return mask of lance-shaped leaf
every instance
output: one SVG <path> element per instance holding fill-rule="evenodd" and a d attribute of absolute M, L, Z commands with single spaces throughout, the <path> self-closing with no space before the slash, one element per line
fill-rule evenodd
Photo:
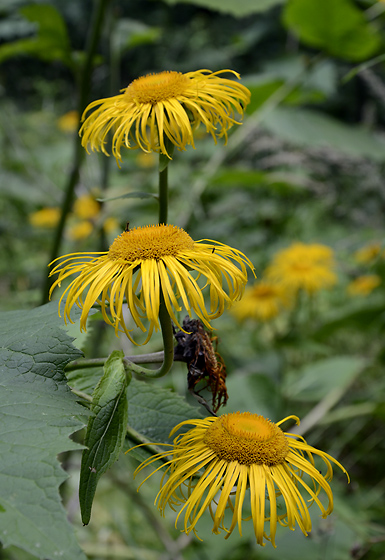
<path fill-rule="evenodd" d="M 4 547 L 16 546 L 41 559 L 85 560 L 60 499 L 59 487 L 67 477 L 57 460 L 57 453 L 80 447 L 69 439 L 69 435 L 83 426 L 77 416 L 85 414 L 85 409 L 78 405 L 66 382 L 64 367 L 70 361 L 80 357 L 81 352 L 72 345 L 72 339 L 59 327 L 64 323 L 57 315 L 57 301 L 34 310 L 0 313 L 0 522 L 0 539 Z"/>
<path fill-rule="evenodd" d="M 128 375 L 125 370 L 123 359 L 124 353 L 120 351 L 113 351 L 104 366 L 104 374 L 93 392 L 91 410 L 93 414 L 89 421 L 85 441 L 86 449 L 83 453 L 81 467 L 79 492 L 82 520 L 85 525 L 90 522 L 92 504 L 98 482 L 100 478 L 113 463 L 117 460 L 122 449 L 127 427 L 127 418 L 128 410 L 126 394 L 126 389 L 129 382 Z"/>

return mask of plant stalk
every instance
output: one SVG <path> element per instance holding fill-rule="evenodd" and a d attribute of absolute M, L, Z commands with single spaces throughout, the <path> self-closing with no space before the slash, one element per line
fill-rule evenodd
<path fill-rule="evenodd" d="M 111 0 L 96 0 L 92 18 L 90 30 L 87 41 L 85 58 L 84 63 L 79 72 L 78 79 L 78 88 L 79 92 L 78 103 L 79 125 L 80 125 L 82 115 L 88 102 L 91 86 L 91 80 L 94 57 L 101 33 L 106 9 Z M 78 182 L 80 170 L 84 159 L 84 151 L 81 145 L 78 135 L 74 133 L 74 153 L 72 169 L 69 175 L 62 204 L 60 219 L 55 233 L 50 255 L 50 263 L 58 257 L 62 242 L 64 230 L 67 219 L 72 207 L 75 188 Z M 49 299 L 49 290 L 53 280 L 46 274 L 42 294 L 42 304 L 46 303 Z"/>

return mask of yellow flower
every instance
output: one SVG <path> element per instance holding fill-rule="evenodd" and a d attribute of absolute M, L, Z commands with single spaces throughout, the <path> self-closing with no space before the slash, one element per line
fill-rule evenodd
<path fill-rule="evenodd" d="M 370 294 L 373 290 L 381 284 L 381 280 L 380 276 L 374 274 L 372 275 L 363 275 L 358 277 L 351 282 L 349 284 L 347 288 L 349 295 L 354 296 L 366 296 Z"/>
<path fill-rule="evenodd" d="M 75 200 L 74 205 L 73 211 L 76 216 L 84 220 L 91 219 L 95 217 L 99 214 L 100 210 L 100 204 L 91 196 L 87 194 L 79 197 Z"/>
<path fill-rule="evenodd" d="M 68 229 L 68 238 L 74 241 L 77 241 L 85 239 L 90 236 L 94 228 L 93 224 L 89 221 L 85 220 L 72 225 Z"/>
<path fill-rule="evenodd" d="M 253 270 L 251 262 L 241 252 L 226 245 L 208 240 L 194 241 L 184 230 L 172 225 L 156 225 L 135 228 L 123 233 L 114 240 L 107 253 L 76 253 L 61 257 L 50 275 L 60 273 L 50 292 L 65 279 L 75 273 L 81 273 L 66 289 L 60 299 L 67 298 L 64 310 L 64 319 L 71 321 L 70 310 L 75 303 L 82 309 L 80 328 L 85 330 L 88 313 L 96 301 L 100 304 L 104 320 L 115 327 L 115 332 L 123 331 L 132 340 L 127 328 L 123 312 L 123 303 L 125 299 L 135 323 L 142 331 L 147 331 L 141 319 L 147 317 L 149 324 L 147 343 L 154 329 L 159 330 L 158 318 L 160 302 L 162 296 L 171 318 L 178 327 L 182 328 L 175 313 L 181 311 L 181 301 L 190 315 L 192 309 L 208 328 L 212 328 L 209 321 L 223 314 L 225 306 L 240 298 L 247 280 L 246 264 Z M 209 285 L 210 311 L 206 309 L 202 289 L 197 281 L 202 276 L 205 280 L 205 287 Z M 191 269 L 197 271 L 197 279 L 191 273 Z"/>
<path fill-rule="evenodd" d="M 63 115 L 59 118 L 57 122 L 58 128 L 64 132 L 68 132 L 70 133 L 75 132 L 78 126 L 79 122 L 79 114 L 76 110 L 72 110 Z"/>
<path fill-rule="evenodd" d="M 187 144 L 194 146 L 193 131 L 202 123 L 215 140 L 217 136 L 227 138 L 227 130 L 234 124 L 240 124 L 234 119 L 237 111 L 242 117 L 245 107 L 250 102 L 250 92 L 246 87 L 232 80 L 220 77 L 225 72 L 229 72 L 239 78 L 239 74 L 231 70 L 224 70 L 213 73 L 208 70 L 201 70 L 184 74 L 172 71 L 146 75 L 131 82 L 120 95 L 92 102 L 85 110 L 83 117 L 92 109 L 99 106 L 83 123 L 80 132 L 83 148 L 100 151 L 109 156 L 105 146 L 108 132 L 113 129 L 112 152 L 118 162 L 121 161 L 121 147 L 132 148 L 139 148 L 146 152 L 156 151 L 170 156 L 166 147 L 166 138 L 180 150 L 184 150 Z"/>
<path fill-rule="evenodd" d="M 321 244 L 313 244 L 293 243 L 291 246 L 278 252 L 274 257 L 271 265 L 267 268 L 266 273 L 267 278 L 274 282 L 282 284 L 286 289 L 296 291 L 302 288 L 309 293 L 313 293 L 323 288 L 327 288 L 332 286 L 337 282 L 337 278 L 332 269 L 334 268 L 333 251 L 328 247 Z"/>
<path fill-rule="evenodd" d="M 112 216 L 107 218 L 106 218 L 103 223 L 103 228 L 106 233 L 116 232 L 117 229 L 118 231 L 121 227 L 118 220 L 114 217 Z"/>
<path fill-rule="evenodd" d="M 333 476 L 332 463 L 336 464 L 348 476 L 343 466 L 328 454 L 308 445 L 303 437 L 283 432 L 279 426 L 289 418 L 294 418 L 299 425 L 298 417 L 290 416 L 275 424 L 262 416 L 246 412 L 238 412 L 220 416 L 181 422 L 172 431 L 170 436 L 186 424 L 194 426 L 185 433 L 178 435 L 171 446 L 172 450 L 161 453 L 147 459 L 136 469 L 135 474 L 158 459 L 166 459 L 168 467 L 162 478 L 161 487 L 155 502 L 163 515 L 167 504 L 175 511 L 180 508 L 176 521 L 184 514 L 184 532 L 196 532 L 196 526 L 204 511 L 208 509 L 214 522 L 212 532 L 218 535 L 222 529 L 228 538 L 236 526 L 242 536 L 242 521 L 252 519 L 257 543 L 264 546 L 264 538 L 270 541 L 274 547 L 277 523 L 293 530 L 297 524 L 306 536 L 313 526 L 308 509 L 313 503 L 317 504 L 324 518 L 333 511 L 333 496 L 328 482 Z M 314 460 L 315 455 L 323 461 L 327 473 L 323 474 Z M 251 511 L 251 517 L 243 517 L 243 507 L 247 500 Z M 323 504 L 319 498 L 322 489 L 326 493 L 327 505 Z M 308 495 L 308 501 L 303 498 L 300 489 Z M 165 483 L 165 474 L 169 477 Z"/>
<path fill-rule="evenodd" d="M 54 207 L 46 207 L 29 215 L 29 221 L 33 227 L 50 229 L 55 227 L 59 221 L 61 213 L 60 208 Z"/>
<path fill-rule="evenodd" d="M 377 242 L 372 243 L 368 244 L 355 252 L 354 254 L 354 258 L 357 263 L 364 264 L 368 264 L 375 260 L 379 255 L 381 251 L 381 244 Z"/>
<path fill-rule="evenodd" d="M 136 162 L 139 168 L 145 169 L 154 168 L 158 163 L 158 161 L 156 157 L 153 153 L 139 152 L 136 158 Z"/>
<path fill-rule="evenodd" d="M 288 306 L 290 301 L 288 293 L 281 286 L 265 280 L 262 280 L 251 287 L 246 289 L 242 299 L 233 306 L 232 311 L 233 315 L 240 321 L 251 318 L 261 321 L 268 321 L 277 316 L 284 306 Z"/>

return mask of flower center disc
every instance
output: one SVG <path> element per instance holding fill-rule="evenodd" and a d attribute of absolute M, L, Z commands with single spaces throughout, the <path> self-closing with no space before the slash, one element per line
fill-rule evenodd
<path fill-rule="evenodd" d="M 172 71 L 165 71 L 160 73 L 147 75 L 139 78 L 130 83 L 126 90 L 126 94 L 131 102 L 144 104 L 149 103 L 153 105 L 161 101 L 165 101 L 171 98 L 176 98 L 184 93 L 189 83 L 189 79 L 181 73 Z"/>
<path fill-rule="evenodd" d="M 276 297 L 277 293 L 277 290 L 272 287 L 268 286 L 258 286 L 254 288 L 254 297 L 262 299 L 270 299 Z"/>
<path fill-rule="evenodd" d="M 305 262 L 299 263 L 300 262 L 296 262 L 291 264 L 291 266 L 294 271 L 301 272 L 306 272 L 315 267 L 310 264 L 310 263 Z"/>
<path fill-rule="evenodd" d="M 115 239 L 109 249 L 108 256 L 113 260 L 123 260 L 129 263 L 150 259 L 158 260 L 166 256 L 177 256 L 184 251 L 194 249 L 194 242 L 190 236 L 182 229 L 172 225 L 156 225 L 150 226 L 134 228 L 123 233 Z"/>
<path fill-rule="evenodd" d="M 247 465 L 256 464 L 275 465 L 283 463 L 289 451 L 288 441 L 280 428 L 273 423 L 261 416 L 255 414 L 238 412 L 225 415 L 218 418 L 208 429 L 204 438 L 205 444 L 214 451 L 218 458 L 228 462 L 237 461 L 241 464 Z"/>

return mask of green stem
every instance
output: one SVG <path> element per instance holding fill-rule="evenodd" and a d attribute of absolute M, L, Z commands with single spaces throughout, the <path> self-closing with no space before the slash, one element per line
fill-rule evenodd
<path fill-rule="evenodd" d="M 164 134 L 164 145 L 166 149 L 167 153 L 159 153 L 159 188 L 158 190 L 159 194 L 159 224 L 167 224 L 168 216 L 168 166 L 172 158 L 175 146 L 168 137 Z"/>
<path fill-rule="evenodd" d="M 97 358 L 78 360 L 73 361 L 68 364 L 65 368 L 66 372 L 82 369 L 86 369 L 94 367 L 102 367 L 105 363 L 108 358 Z M 123 359 L 130 362 L 139 364 L 150 363 L 163 363 L 164 357 L 163 351 L 151 353 L 134 356 L 127 356 Z"/>
<path fill-rule="evenodd" d="M 101 33 L 106 7 L 111 0 L 96 0 L 87 43 L 84 63 L 79 73 L 79 93 L 78 104 L 79 122 L 88 102 L 90 88 L 94 57 Z M 51 250 L 50 259 L 51 263 L 59 254 L 64 230 L 68 215 L 71 211 L 74 195 L 75 188 L 78 182 L 80 169 L 84 158 L 84 151 L 82 148 L 79 137 L 75 133 L 74 138 L 74 156 L 72 169 L 69 176 L 61 209 L 61 216 L 55 234 Z M 49 289 L 52 283 L 53 279 L 46 275 L 43 288 L 42 301 L 43 304 L 47 302 L 49 298 Z"/>
<path fill-rule="evenodd" d="M 140 366 L 129 361 L 125 361 L 126 367 L 133 373 L 140 376 L 144 376 L 146 378 L 158 378 L 162 377 L 168 373 L 173 365 L 174 357 L 174 340 L 171 319 L 164 302 L 163 296 L 161 294 L 161 299 L 159 313 L 159 319 L 162 331 L 163 347 L 163 362 L 160 368 L 156 370 L 151 370 Z"/>
<path fill-rule="evenodd" d="M 161 300 L 159 314 L 159 319 L 162 331 L 163 345 L 164 351 L 160 352 L 138 356 L 125 357 L 124 360 L 125 367 L 132 373 L 147 378 L 157 378 L 162 377 L 170 371 L 174 361 L 174 340 L 171 319 L 166 307 L 162 295 Z M 103 366 L 108 358 L 96 358 L 86 360 L 74 361 L 67 365 L 65 369 L 67 372 L 79 369 L 84 369 L 94 367 Z M 162 362 L 162 364 L 158 369 L 154 370 L 142 367 L 138 363 L 155 363 Z"/>
<path fill-rule="evenodd" d="M 159 171 L 159 224 L 167 224 L 168 214 L 168 165 L 164 169 Z"/>

